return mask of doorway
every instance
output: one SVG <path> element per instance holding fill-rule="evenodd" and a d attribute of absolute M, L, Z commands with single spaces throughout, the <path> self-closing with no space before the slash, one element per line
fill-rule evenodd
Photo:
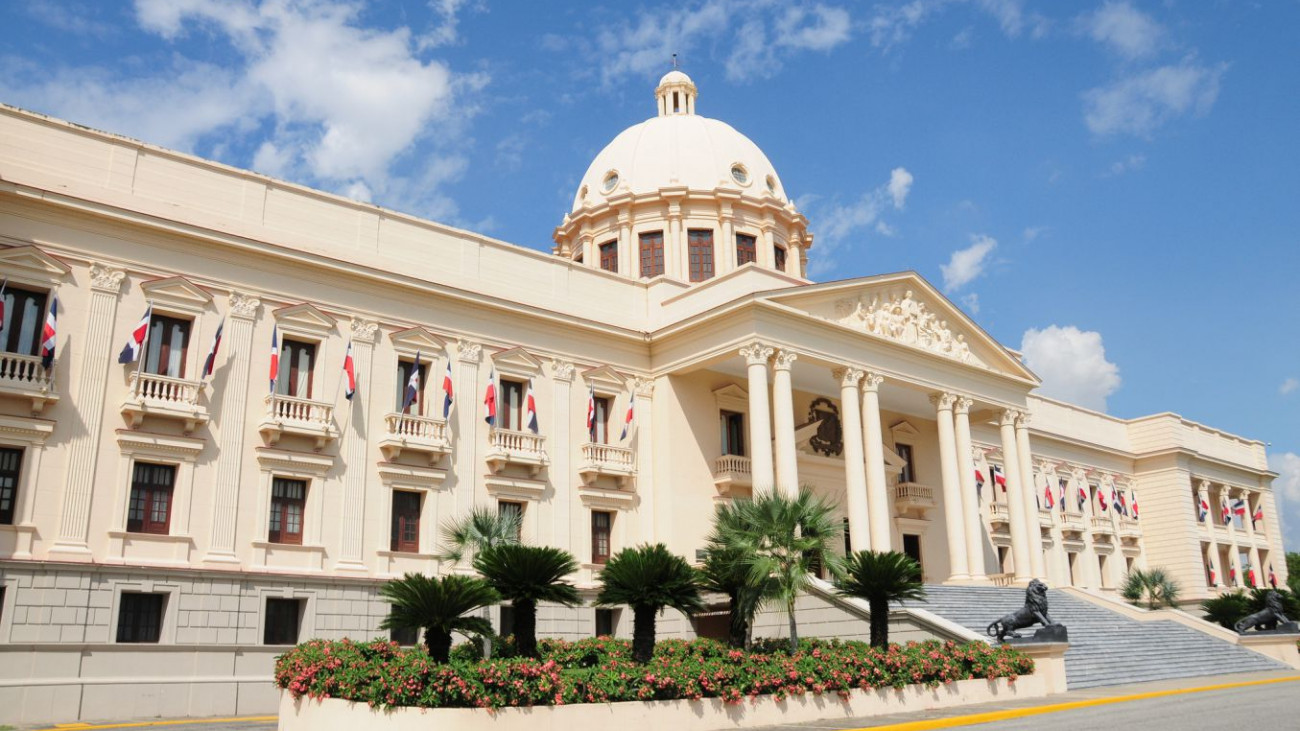
<path fill-rule="evenodd" d="M 902 534 L 903 542 L 903 552 L 915 561 L 922 567 L 922 577 L 924 581 L 925 573 L 924 564 L 922 558 L 920 535 L 906 534 Z"/>

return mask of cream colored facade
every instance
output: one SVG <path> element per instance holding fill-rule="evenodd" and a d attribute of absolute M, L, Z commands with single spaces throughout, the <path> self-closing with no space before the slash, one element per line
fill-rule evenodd
<path fill-rule="evenodd" d="M 675 71 L 657 89 L 658 114 L 632 144 L 625 133 L 596 158 L 560 227 L 552 255 L 7 107 L 0 109 L 0 268 L 8 287 L 58 299 L 57 358 L 47 371 L 37 355 L 0 353 L 0 447 L 21 450 L 12 518 L 0 526 L 0 658 L 0 701 L 36 720 L 58 716 L 88 687 L 110 695 L 124 684 L 200 678 L 242 710 L 265 704 L 252 680 L 270 673 L 264 643 L 269 599 L 299 600 L 298 636 L 370 636 L 386 611 L 375 590 L 389 576 L 458 570 L 436 559 L 438 525 L 479 505 L 520 504 L 526 540 L 570 549 L 583 565 L 575 581 L 588 591 L 597 583 L 592 512 L 610 514 L 610 549 L 659 540 L 689 558 L 702 548 L 715 504 L 757 490 L 811 487 L 842 506 L 850 547 L 905 550 L 920 556 L 928 582 L 1015 583 L 1042 576 L 1052 583 L 1113 591 L 1130 566 L 1165 566 L 1195 602 L 1254 572 L 1262 586 L 1270 564 L 1284 583 L 1285 563 L 1264 446 L 1166 413 L 1126 421 L 1034 395 L 1036 376 L 921 277 L 909 272 L 818 284 L 803 277 L 814 239 L 761 150 L 725 124 L 697 117 L 695 84 Z M 117 363 L 117 354 L 150 302 L 154 312 L 190 324 L 180 368 L 168 377 Z M 490 377 L 530 385 L 539 416 L 538 431 L 489 427 L 481 403 Z M 165 466 L 174 477 L 163 531 L 131 529 L 137 463 Z M 124 594 L 163 593 L 159 645 L 116 643 Z M 311 366 L 294 374 L 297 396 L 268 394 L 272 337 L 313 347 Z M 306 485 L 299 541 L 275 539 L 272 495 L 285 478 Z M 418 355 L 425 366 L 423 415 L 400 414 L 401 364 Z M 547 610 L 542 630 L 575 638 L 595 631 L 593 609 Z M 419 504 L 415 539 L 394 543 L 394 495 Z M 589 395 L 608 401 L 608 438 L 592 440 L 585 426 Z M 1262 521 L 1218 522 L 1220 496 L 1263 509 Z M 358 381 L 356 397 L 344 399 L 342 365 L 350 343 Z M 200 377 L 211 340 L 225 322 L 214 375 Z M 1100 508 L 1114 494 L 1140 509 L 1140 520 Z M 448 419 L 442 419 L 443 375 L 449 370 L 456 398 Z M 618 438 L 631 400 L 636 414 L 627 439 Z M 1039 507 L 1048 486 L 1067 508 Z M 112 656 L 116 661 L 91 672 L 84 658 Z M 1209 520 L 1197 520 L 1200 495 L 1213 504 Z"/>

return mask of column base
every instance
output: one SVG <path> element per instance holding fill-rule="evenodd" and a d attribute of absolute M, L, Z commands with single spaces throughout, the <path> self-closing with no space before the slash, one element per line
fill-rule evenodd
<path fill-rule="evenodd" d="M 202 557 L 201 562 L 207 564 L 217 564 L 225 566 L 237 566 L 242 563 L 233 551 L 216 550 L 212 550 Z"/>
<path fill-rule="evenodd" d="M 941 585 L 969 585 L 971 582 L 971 577 L 968 575 L 952 575 L 943 581 Z"/>
<path fill-rule="evenodd" d="M 49 558 L 53 560 L 64 560 L 82 562 L 89 562 L 93 560 L 93 556 L 86 542 L 71 540 L 57 540 L 49 551 Z"/>
<path fill-rule="evenodd" d="M 363 562 L 356 560 L 340 560 L 334 565 L 333 569 L 341 571 L 365 573 L 369 573 L 369 567 Z"/>

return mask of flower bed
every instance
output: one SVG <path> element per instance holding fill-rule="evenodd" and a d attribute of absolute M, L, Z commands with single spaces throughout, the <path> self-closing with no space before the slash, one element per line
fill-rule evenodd
<path fill-rule="evenodd" d="M 542 659 L 500 658 L 484 661 L 470 659 L 467 651 L 458 649 L 449 665 L 435 665 L 421 648 L 405 649 L 381 639 L 367 643 L 316 640 L 298 646 L 276 659 L 276 683 L 294 698 L 341 699 L 366 703 L 373 707 L 475 708 L 714 698 L 736 704 L 748 697 L 837 694 L 843 699 L 854 689 L 901 688 L 910 685 L 934 686 L 974 678 L 1014 680 L 1033 671 L 1033 661 L 1015 650 L 983 644 L 911 643 L 881 651 L 859 642 L 806 640 L 793 656 L 783 649 L 784 642 L 761 643 L 746 653 L 710 640 L 660 641 L 650 664 L 634 665 L 629 642 L 602 637 L 574 642 L 545 640 L 540 643 Z"/>

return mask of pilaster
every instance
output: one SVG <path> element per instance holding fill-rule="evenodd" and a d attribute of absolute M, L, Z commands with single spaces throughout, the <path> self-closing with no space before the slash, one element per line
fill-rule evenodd
<path fill-rule="evenodd" d="M 211 538 L 205 562 L 220 563 L 238 563 L 235 548 L 236 529 L 246 432 L 248 395 L 251 385 L 249 379 L 254 323 L 262 304 L 258 298 L 233 291 L 228 298 L 228 326 L 225 375 L 215 374 L 213 386 L 214 396 L 219 389 L 220 403 L 214 421 L 217 428 L 218 450 L 214 469 Z"/>
<path fill-rule="evenodd" d="M 480 498 L 478 486 L 479 476 L 484 470 L 481 460 L 479 431 L 478 426 L 482 423 L 482 406 L 483 391 L 480 387 L 479 374 L 483 345 L 467 340 L 460 340 L 455 343 L 457 392 L 461 395 L 454 411 L 456 429 L 452 436 L 453 448 L 452 456 L 455 478 L 455 518 L 466 515 Z"/>
<path fill-rule="evenodd" d="M 1025 508 L 1026 524 L 1026 533 L 1030 555 L 1030 567 L 1035 577 L 1046 577 L 1041 530 L 1038 517 L 1038 505 L 1034 494 L 1031 450 L 1028 432 L 1029 413 L 1019 412 L 1016 418 L 1015 431 L 1017 447 L 1017 463 Z"/>
<path fill-rule="evenodd" d="M 357 380 L 357 394 L 346 405 L 349 423 L 344 432 L 342 450 L 344 465 L 342 480 L 341 553 L 335 569 L 365 572 L 367 568 L 364 562 L 364 527 L 368 476 L 373 470 L 367 462 L 369 425 L 367 421 L 371 402 L 371 371 L 375 339 L 379 328 L 376 322 L 354 317 L 351 322 L 351 336 L 354 367 Z M 426 373 L 433 374 L 437 370 L 431 361 Z"/>

